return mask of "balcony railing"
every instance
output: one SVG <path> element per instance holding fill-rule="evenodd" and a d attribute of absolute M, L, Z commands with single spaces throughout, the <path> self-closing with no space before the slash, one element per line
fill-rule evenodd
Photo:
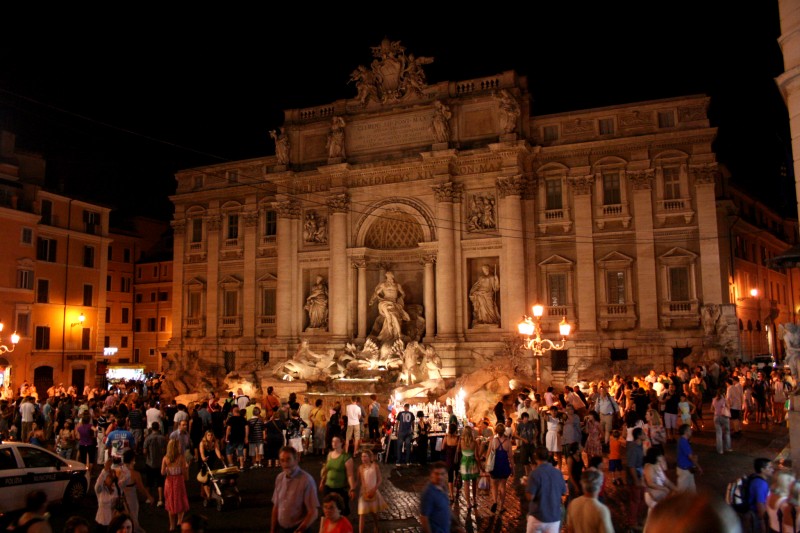
<path fill-rule="evenodd" d="M 630 227 L 631 217 L 629 213 L 628 205 L 624 203 L 622 204 L 609 204 L 596 206 L 595 212 L 596 218 L 596 224 L 599 229 L 603 229 L 608 222 L 621 222 L 624 228 Z"/>
<path fill-rule="evenodd" d="M 225 316 L 220 318 L 220 329 L 235 329 L 241 327 L 242 320 L 240 316 Z"/>
<path fill-rule="evenodd" d="M 683 198 L 681 199 L 666 199 L 658 200 L 656 204 L 656 218 L 659 223 L 664 223 L 667 217 L 683 217 L 685 222 L 688 224 L 692 219 L 694 215 L 694 212 L 691 207 L 691 199 Z"/>
<path fill-rule="evenodd" d="M 695 300 L 690 300 L 686 301 L 660 301 L 660 319 L 663 327 L 674 327 L 678 328 L 693 327 L 700 324 L 699 301 Z"/>
<path fill-rule="evenodd" d="M 688 199 L 670 199 L 668 200 L 659 200 L 657 204 L 658 209 L 664 211 L 679 211 L 688 208 Z"/>
<path fill-rule="evenodd" d="M 630 329 L 635 327 L 637 318 L 636 311 L 636 303 L 624 303 L 622 304 L 600 304 L 599 309 L 599 319 L 601 329 Z"/>
<path fill-rule="evenodd" d="M 266 326 L 275 325 L 276 323 L 276 316 L 274 315 L 263 315 L 259 317 L 259 323 L 262 325 Z"/>
<path fill-rule="evenodd" d="M 235 248 L 239 246 L 239 239 L 237 238 L 232 238 L 228 239 L 225 239 L 224 244 L 225 248 Z"/>

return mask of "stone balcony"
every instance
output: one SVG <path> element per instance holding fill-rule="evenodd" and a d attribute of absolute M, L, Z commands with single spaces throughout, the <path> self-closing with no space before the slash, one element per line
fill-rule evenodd
<path fill-rule="evenodd" d="M 669 217 L 682 217 L 685 223 L 690 223 L 694 216 L 694 211 L 691 207 L 691 199 L 680 199 L 658 200 L 656 203 L 656 210 L 655 215 L 658 223 L 663 224 Z"/>
<path fill-rule="evenodd" d="M 622 304 L 599 304 L 598 322 L 601 329 L 610 330 L 622 330 L 635 328 L 637 320 L 636 307 L 636 303 L 626 303 Z"/>
<path fill-rule="evenodd" d="M 699 301 L 695 300 L 687 301 L 661 301 L 659 304 L 661 326 L 665 328 L 677 328 L 696 327 L 700 325 Z"/>

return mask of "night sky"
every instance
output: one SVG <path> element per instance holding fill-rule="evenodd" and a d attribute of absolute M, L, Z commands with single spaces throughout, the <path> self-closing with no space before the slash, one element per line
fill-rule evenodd
<path fill-rule="evenodd" d="M 578 2 L 537 2 L 482 5 L 449 3 L 450 12 L 425 4 L 409 4 L 389 14 L 383 4 L 337 4 L 326 11 L 307 3 L 278 11 L 240 9 L 188 10 L 176 13 L 137 4 L 135 12 L 114 14 L 95 10 L 16 14 L 7 18 L 0 36 L 0 127 L 16 132 L 18 147 L 43 154 L 48 160 L 47 184 L 79 197 L 101 202 L 124 212 L 169 219 L 173 210 L 167 196 L 175 191 L 174 173 L 182 169 L 273 154 L 268 131 L 282 125 L 284 109 L 321 105 L 357 94 L 354 86 L 347 83 L 353 68 L 371 63 L 370 47 L 378 45 L 384 36 L 401 41 L 409 53 L 436 58 L 425 69 L 429 83 L 486 76 L 512 69 L 527 77 L 535 115 L 694 94 L 711 95 L 711 124 L 720 128 L 715 146 L 719 160 L 730 168 L 734 182 L 749 188 L 784 214 L 796 217 L 787 112 L 773 78 L 783 73 L 777 0 L 759 0 L 741 4 L 729 2 L 594 2 L 584 7 Z"/>

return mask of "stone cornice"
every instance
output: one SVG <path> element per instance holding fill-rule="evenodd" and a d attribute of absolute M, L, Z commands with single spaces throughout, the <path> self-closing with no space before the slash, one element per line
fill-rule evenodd
<path fill-rule="evenodd" d="M 620 139 L 601 141 L 590 141 L 549 146 L 543 147 L 539 157 L 541 165 L 549 161 L 562 159 L 565 152 L 572 157 L 580 156 L 591 157 L 595 159 L 599 156 L 612 155 L 619 155 L 629 151 L 674 149 L 685 150 L 687 144 L 708 143 L 712 142 L 716 135 L 717 128 L 705 128 L 701 133 L 693 129 L 691 133 L 683 132 L 674 132 L 659 134 L 652 134 L 634 138 L 628 137 Z"/>

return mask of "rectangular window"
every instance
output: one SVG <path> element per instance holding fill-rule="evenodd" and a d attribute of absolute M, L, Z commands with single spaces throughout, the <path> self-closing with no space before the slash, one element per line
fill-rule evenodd
<path fill-rule="evenodd" d="M 128 346 L 128 338 L 127 336 L 123 336 L 121 337 L 120 346 L 122 348 L 127 348 Z"/>
<path fill-rule="evenodd" d="M 40 350 L 48 350 L 50 347 L 50 326 L 37 326 L 35 332 L 35 349 Z"/>
<path fill-rule="evenodd" d="M 159 318 L 159 331 L 161 332 L 165 332 L 166 330 L 166 317 L 163 316 Z"/>
<path fill-rule="evenodd" d="M 131 278 L 127 277 L 122 277 L 120 280 L 120 291 L 128 293 L 131 292 Z"/>
<path fill-rule="evenodd" d="M 156 351 L 155 348 L 149 348 L 149 356 L 151 356 L 152 357 L 156 355 Z"/>
<path fill-rule="evenodd" d="M 109 292 L 112 290 L 112 277 L 109 275 L 107 275 L 106 284 L 106 291 Z"/>
<path fill-rule="evenodd" d="M 107 260 L 110 261 L 112 260 L 113 254 L 113 248 L 110 244 L 108 247 L 107 254 Z"/>
<path fill-rule="evenodd" d="M 53 212 L 52 214 L 53 206 L 52 201 L 43 199 L 40 203 L 40 207 L 41 223 L 45 225 L 53 225 Z"/>
<path fill-rule="evenodd" d="M 136 293 L 135 298 L 135 302 L 138 303 L 142 303 L 143 299 L 143 297 L 142 293 Z"/>
<path fill-rule="evenodd" d="M 608 271 L 606 276 L 607 282 L 607 304 L 626 304 L 625 271 Z"/>
<path fill-rule="evenodd" d="M 227 239 L 238 239 L 238 228 L 239 218 L 237 214 L 232 214 L 227 216 L 227 222 L 228 225 L 227 230 Z"/>
<path fill-rule="evenodd" d="M 49 280 L 43 279 L 37 279 L 36 303 L 49 303 Z"/>
<path fill-rule="evenodd" d="M 130 263 L 131 261 L 131 251 L 128 247 L 123 250 L 123 262 Z"/>
<path fill-rule="evenodd" d="M 262 292 L 262 316 L 276 316 L 276 288 L 264 288 Z"/>
<path fill-rule="evenodd" d="M 271 210 L 265 212 L 265 217 L 264 236 L 275 236 L 277 233 L 277 212 Z"/>
<path fill-rule="evenodd" d="M 558 178 L 556 179 L 549 179 L 545 180 L 546 196 L 546 210 L 557 210 L 562 209 L 562 180 Z"/>
<path fill-rule="evenodd" d="M 203 238 L 203 222 L 202 218 L 192 218 L 191 221 L 191 228 L 190 243 L 198 243 L 202 242 Z"/>
<path fill-rule="evenodd" d="M 229 317 L 238 316 L 238 291 L 234 290 L 228 290 L 224 292 L 224 301 L 223 316 Z"/>
<path fill-rule="evenodd" d="M 30 320 L 31 316 L 29 312 L 18 312 L 16 316 L 16 330 L 17 334 L 21 337 L 30 337 Z"/>
<path fill-rule="evenodd" d="M 141 332 L 141 318 L 134 318 L 133 325 L 133 331 L 136 332 Z"/>
<path fill-rule="evenodd" d="M 606 118 L 604 119 L 599 119 L 598 123 L 599 135 L 610 135 L 615 133 L 614 122 L 614 118 Z"/>
<path fill-rule="evenodd" d="M 156 266 L 153 266 L 153 277 L 156 278 L 158 277 L 158 265 L 154 265 Z"/>
<path fill-rule="evenodd" d="M 111 309 L 110 307 L 106 307 L 105 310 L 105 323 L 110 323 L 111 321 Z"/>
<path fill-rule="evenodd" d="M 17 281 L 17 288 L 31 290 L 33 289 L 34 272 L 30 270 L 18 270 Z"/>
<path fill-rule="evenodd" d="M 204 184 L 204 176 L 200 175 L 196 176 L 194 176 L 192 186 L 194 190 L 197 190 L 203 188 Z"/>
<path fill-rule="evenodd" d="M 100 214 L 96 212 L 84 210 L 83 215 L 83 220 L 85 225 L 85 229 L 86 233 L 93 234 L 97 234 L 97 228 L 100 223 Z"/>
<path fill-rule="evenodd" d="M 85 284 L 83 287 L 83 306 L 93 306 L 93 286 L 89 284 Z"/>
<path fill-rule="evenodd" d="M 21 230 L 21 243 L 29 245 L 33 243 L 33 232 L 32 228 L 23 227 Z"/>
<path fill-rule="evenodd" d="M 667 111 L 658 111 L 658 128 L 670 128 L 675 126 L 674 112 L 671 110 Z"/>
<path fill-rule="evenodd" d="M 122 323 L 125 324 L 129 323 L 129 319 L 130 309 L 126 307 L 122 307 Z"/>
<path fill-rule="evenodd" d="M 156 293 L 154 292 L 150 292 L 150 302 L 155 302 L 156 300 Z"/>
<path fill-rule="evenodd" d="M 202 313 L 201 306 L 201 302 L 202 294 L 199 292 L 190 292 L 188 299 L 188 317 L 193 318 L 200 318 Z"/>
<path fill-rule="evenodd" d="M 552 371 L 557 372 L 564 372 L 568 371 L 568 350 L 550 350 L 551 360 L 551 365 Z"/>
<path fill-rule="evenodd" d="M 543 129 L 543 140 L 546 142 L 550 142 L 558 140 L 559 136 L 559 130 L 557 125 L 553 125 L 549 126 L 545 126 Z"/>
<path fill-rule="evenodd" d="M 89 350 L 90 348 L 91 332 L 91 328 L 82 328 L 81 346 L 81 350 Z"/>
<path fill-rule="evenodd" d="M 57 241 L 53 239 L 39 237 L 37 240 L 37 260 L 40 260 L 50 262 L 56 262 Z"/>
<path fill-rule="evenodd" d="M 550 306 L 560 306 L 567 305 L 567 273 L 557 273 L 555 274 L 548 274 L 547 281 L 548 285 L 549 303 Z"/>
<path fill-rule="evenodd" d="M 168 301 L 168 292 L 164 291 L 159 291 L 158 295 L 158 299 L 161 303 L 162 302 Z"/>
<path fill-rule="evenodd" d="M 670 297 L 670 301 L 686 301 L 690 300 L 689 273 L 689 268 L 685 267 L 674 267 L 669 269 Z"/>
<path fill-rule="evenodd" d="M 143 268 L 139 267 L 137 269 L 137 279 L 141 279 L 142 277 L 142 269 Z"/>
<path fill-rule="evenodd" d="M 239 174 L 237 170 L 232 170 L 227 173 L 229 183 L 238 183 L 239 179 Z"/>
<path fill-rule="evenodd" d="M 147 321 L 147 330 L 148 332 L 152 332 L 156 331 L 156 318 L 148 318 Z"/>
<path fill-rule="evenodd" d="M 664 195 L 664 199 L 666 200 L 681 199 L 680 184 L 680 170 L 676 167 L 665 167 L 662 171 L 663 175 Z"/>
<path fill-rule="evenodd" d="M 620 176 L 619 172 L 615 172 L 611 173 L 607 173 L 603 174 L 603 205 L 614 205 L 621 204 L 621 195 Z"/>
<path fill-rule="evenodd" d="M 104 343 L 103 347 L 107 349 L 110 345 L 110 337 L 108 336 L 104 336 Z"/>
<path fill-rule="evenodd" d="M 84 246 L 83 266 L 89 268 L 94 268 L 95 258 L 95 248 L 92 246 Z"/>
<path fill-rule="evenodd" d="M 612 361 L 623 361 L 628 359 L 628 348 L 609 348 L 610 353 L 610 357 Z"/>

